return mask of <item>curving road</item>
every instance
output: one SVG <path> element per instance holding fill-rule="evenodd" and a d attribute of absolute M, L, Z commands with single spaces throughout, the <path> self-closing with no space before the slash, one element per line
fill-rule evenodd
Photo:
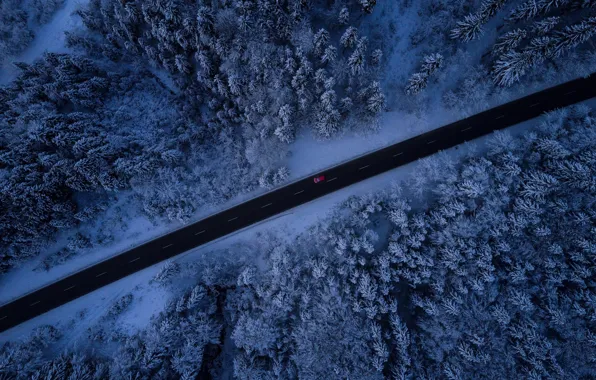
<path fill-rule="evenodd" d="M 140 270 L 248 226 L 332 192 L 371 177 L 464 142 L 536 117 L 545 112 L 570 105 L 596 96 L 596 72 L 589 77 L 575 80 L 525 97 L 390 146 L 324 171 L 325 181 L 315 184 L 311 177 L 295 182 L 180 229 L 83 270 L 28 294 L 0 307 L 0 332 L 26 321 Z"/>

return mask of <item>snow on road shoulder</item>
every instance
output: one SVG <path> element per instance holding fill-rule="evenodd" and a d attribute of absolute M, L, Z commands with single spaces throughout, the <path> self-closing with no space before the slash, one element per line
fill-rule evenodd
<path fill-rule="evenodd" d="M 39 270 L 38 266 L 48 254 L 42 255 L 1 276 L 0 281 L 0 304 L 8 302 L 56 281 L 62 278 L 121 253 L 136 246 L 152 237 L 171 232 L 173 226 L 165 225 L 154 225 L 145 218 L 139 217 L 129 221 L 130 228 L 115 239 L 115 243 L 101 249 L 93 248 L 87 249 L 63 264 L 54 266 L 48 270 Z M 54 251 L 52 246 L 47 246 L 48 252 Z M 60 246 L 60 239 L 55 245 Z"/>
<path fill-rule="evenodd" d="M 287 163 L 293 178 L 300 178 L 365 154 L 405 140 L 427 131 L 438 128 L 456 120 L 455 116 L 445 111 L 437 112 L 423 118 L 410 113 L 398 111 L 384 113 L 379 130 L 374 133 L 353 133 L 347 134 L 338 139 L 328 140 L 318 140 L 308 133 L 300 135 L 292 146 L 290 156 Z"/>
<path fill-rule="evenodd" d="M 84 341 L 87 328 L 97 324 L 106 313 L 110 306 L 121 297 L 129 293 L 133 293 L 133 302 L 127 310 L 121 328 L 131 332 L 147 325 L 152 315 L 159 313 L 165 307 L 170 295 L 162 288 L 150 282 L 160 268 L 160 265 L 155 265 L 99 289 L 91 293 L 8 330 L 0 334 L 0 344 L 5 342 L 24 339 L 37 327 L 48 324 L 53 325 L 63 332 L 65 336 L 59 343 L 60 349 L 64 349 Z"/>

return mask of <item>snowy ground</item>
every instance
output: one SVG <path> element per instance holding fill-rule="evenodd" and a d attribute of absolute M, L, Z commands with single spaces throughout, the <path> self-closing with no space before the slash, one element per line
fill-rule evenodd
<path fill-rule="evenodd" d="M 51 324 L 66 332 L 58 347 L 62 350 L 85 342 L 87 329 L 99 323 L 112 304 L 125 294 L 132 293 L 134 297 L 132 305 L 113 322 L 118 330 L 128 334 L 140 330 L 147 326 L 152 317 L 164 309 L 172 295 L 162 287 L 150 281 L 164 264 L 160 263 L 125 278 L 13 328 L 0 335 L 0 343 L 26 338 L 34 328 L 47 324 Z M 180 255 L 172 259 L 183 267 L 204 255 L 208 255 L 239 243 L 257 241 L 265 231 L 290 241 L 325 216 L 339 203 L 353 195 L 361 195 L 389 188 L 393 183 L 404 180 L 415 174 L 420 162 L 414 162 L 335 192 L 257 224 Z M 470 152 L 478 152 L 483 150 L 484 143 L 490 136 L 486 136 L 473 142 L 458 146 L 441 153 L 445 158 L 457 160 Z M 508 132 L 515 135 L 522 133 L 537 125 L 536 119 L 509 128 Z M 587 103 L 596 107 L 596 100 Z"/>

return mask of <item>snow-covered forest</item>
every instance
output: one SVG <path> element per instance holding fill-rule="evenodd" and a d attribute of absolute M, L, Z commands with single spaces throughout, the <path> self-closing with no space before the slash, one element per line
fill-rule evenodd
<path fill-rule="evenodd" d="M 596 70 L 596 54 L 593 48 L 594 2 L 576 0 L 507 2 L 500 0 L 433 1 L 382 3 L 367 0 L 313 1 L 184 1 L 138 0 L 134 1 L 96 0 L 81 3 L 71 17 L 80 20 L 79 26 L 65 31 L 66 51 L 42 53 L 33 63 L 18 61 L 18 54 L 34 38 L 37 26 L 47 23 L 64 2 L 24 2 L 2 1 L 2 50 L 19 74 L 0 89 L 0 178 L 2 189 L 0 196 L 0 273 L 33 261 L 35 270 L 49 270 L 87 252 L 96 251 L 135 236 L 132 220 L 144 219 L 149 225 L 175 228 L 240 197 L 279 185 L 295 177 L 288 168 L 296 137 L 308 134 L 320 140 L 340 140 L 347 134 L 373 134 L 379 132 L 379 117 L 386 110 L 416 115 L 423 130 L 428 113 L 458 117 L 520 95 L 532 89 Z M 146 233 L 138 241 L 152 237 Z"/>
<path fill-rule="evenodd" d="M 118 210 L 108 210 L 124 197 L 130 200 L 126 207 L 139 209 L 148 217 L 186 222 L 204 205 L 220 204 L 238 194 L 281 184 L 289 175 L 283 161 L 297 129 L 309 128 L 315 135 L 328 138 L 347 126 L 374 126 L 385 101 L 378 82 L 381 54 L 354 26 L 373 9 L 373 3 L 349 1 L 308 6 L 296 1 L 279 6 L 278 2 L 202 4 L 191 2 L 145 2 L 93 1 L 77 12 L 87 28 L 67 33 L 67 42 L 73 54 L 46 53 L 31 65 L 15 61 L 21 75 L 0 90 L 2 134 L 0 144 L 3 189 L 0 201 L 5 210 L 0 216 L 1 272 L 35 255 L 62 231 L 70 231 L 87 220 L 106 217 L 124 218 Z M 71 232 L 64 247 L 45 259 L 44 268 L 63 261 L 79 249 L 106 243 L 114 232 L 99 230 L 92 235 Z"/>
<path fill-rule="evenodd" d="M 162 313 L 155 316 L 146 328 L 129 335 L 119 330 L 119 320 L 134 301 L 132 293 L 120 297 L 87 332 L 82 344 L 53 356 L 47 355 L 65 332 L 50 326 L 38 327 L 26 341 L 6 343 L 0 356 L 0 371 L 14 378 L 225 378 L 396 378 L 450 378 L 454 379 L 501 378 L 589 378 L 596 373 L 595 249 L 596 245 L 596 113 L 584 105 L 554 112 L 543 118 L 539 127 L 518 138 L 501 131 L 490 138 L 485 153 L 467 155 L 461 162 L 444 155 L 423 160 L 410 179 L 365 196 L 353 197 L 336 207 L 335 212 L 289 244 L 267 235 L 262 240 L 214 252 L 184 267 L 173 262 L 165 264 L 153 280 L 156 286 L 168 288 L 175 293 Z"/>
<path fill-rule="evenodd" d="M 390 35 L 392 30 L 407 31 L 406 37 L 399 34 L 384 45 L 388 56 L 400 55 L 400 59 L 391 59 L 383 87 L 393 90 L 387 93 L 389 107 L 401 108 L 424 115 L 431 110 L 445 108 L 460 115 L 469 115 L 530 92 L 596 71 L 596 56 L 594 50 L 594 37 L 596 33 L 595 2 L 580 0 L 523 0 L 443 1 L 424 0 L 413 2 L 398 2 L 399 12 L 408 18 L 388 23 L 381 23 L 376 32 Z"/>
<path fill-rule="evenodd" d="M 37 278 L 56 279 L 55 269 L 75 270 L 132 245 L 298 177 L 288 167 L 300 167 L 303 174 L 317 170 L 293 159 L 320 153 L 304 142 L 311 138 L 319 150 L 341 150 L 343 139 L 377 136 L 385 145 L 548 86 L 596 71 L 596 0 L 332 0 L 86 0 L 0 0 L 0 129 L 0 287 L 5 301 L 23 289 L 5 279 L 38 284 Z M 579 106 L 548 114 L 539 129 L 514 137 L 502 132 L 492 137 L 487 151 L 468 154 L 462 162 L 440 155 L 424 160 L 409 180 L 338 204 L 333 213 L 290 242 L 272 232 L 253 241 L 216 250 L 184 267 L 175 261 L 165 263 L 148 286 L 168 296 L 167 306 L 140 329 L 124 329 L 123 322 L 140 299 L 134 288 L 121 295 L 75 338 L 68 324 L 38 327 L 27 337 L 5 343 L 0 349 L 0 378 L 167 378 L 365 378 L 589 378 L 596 373 L 596 239 L 596 115 L 590 108 Z M 44 26 L 61 27 L 53 16 L 65 9 L 74 9 L 74 24 L 58 32 L 66 43 L 59 50 L 34 43 Z M 355 149 L 325 160 L 327 166 L 363 152 Z M 91 261 L 74 261 L 98 251 Z M 69 316 L 75 325 L 85 314 Z"/>

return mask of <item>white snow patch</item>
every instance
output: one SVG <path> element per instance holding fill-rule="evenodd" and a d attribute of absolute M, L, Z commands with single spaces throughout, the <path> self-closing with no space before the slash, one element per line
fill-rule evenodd
<path fill-rule="evenodd" d="M 36 33 L 36 37 L 28 48 L 20 55 L 19 60 L 30 63 L 40 56 L 45 52 L 50 52 L 63 53 L 70 51 L 65 45 L 65 36 L 64 32 L 81 25 L 79 18 L 71 17 L 72 13 L 81 6 L 87 3 L 89 0 L 67 0 L 63 7 L 57 11 L 51 21 L 40 28 Z"/>
<path fill-rule="evenodd" d="M 413 114 L 400 111 L 387 112 L 382 116 L 380 128 L 376 133 L 363 134 L 359 133 L 351 133 L 332 140 L 318 140 L 309 133 L 304 133 L 298 136 L 290 151 L 290 156 L 286 164 L 292 174 L 292 179 L 312 175 L 325 169 L 353 159 L 357 157 L 413 137 L 419 134 L 442 126 L 456 120 L 454 116 L 442 110 L 425 117 L 419 117 Z"/>
<path fill-rule="evenodd" d="M 163 310 L 169 299 L 169 294 L 162 288 L 150 282 L 162 265 L 155 265 L 106 286 L 35 318 L 12 328 L 0 334 L 0 344 L 9 341 L 26 339 L 34 328 L 47 324 L 54 325 L 66 335 L 60 341 L 57 350 L 61 350 L 78 344 L 86 339 L 85 333 L 88 327 L 97 324 L 113 303 L 125 294 L 132 292 L 135 298 L 129 309 L 118 318 L 118 328 L 128 332 L 132 332 L 146 327 L 152 316 Z"/>
<path fill-rule="evenodd" d="M 144 217 L 137 217 L 129 223 L 130 228 L 125 231 L 117 238 L 115 243 L 103 248 L 87 249 L 82 253 L 70 259 L 62 265 L 57 265 L 46 271 L 35 269 L 46 255 L 42 255 L 5 274 L 0 277 L 0 304 L 10 301 L 85 268 L 96 264 L 108 258 L 121 253 L 138 245 L 142 242 L 156 236 L 170 232 L 173 227 L 168 225 L 155 226 Z"/>

